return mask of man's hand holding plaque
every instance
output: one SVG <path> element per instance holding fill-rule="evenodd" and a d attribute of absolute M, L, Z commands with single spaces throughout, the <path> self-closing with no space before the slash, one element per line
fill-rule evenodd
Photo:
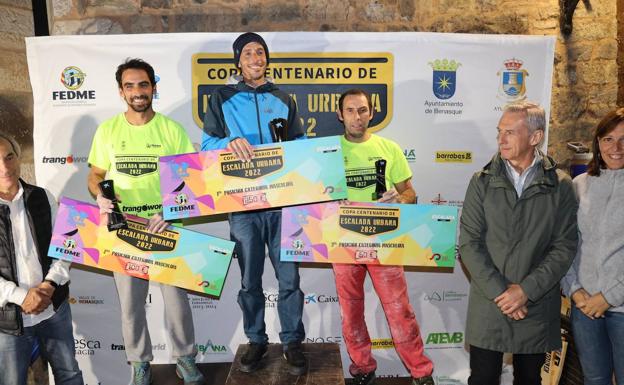
<path fill-rule="evenodd" d="M 110 232 L 118 229 L 129 227 L 118 205 L 118 199 L 114 191 L 114 185 L 112 180 L 103 180 L 99 185 L 101 192 L 96 198 L 101 214 L 103 213 L 107 214 L 107 227 Z"/>

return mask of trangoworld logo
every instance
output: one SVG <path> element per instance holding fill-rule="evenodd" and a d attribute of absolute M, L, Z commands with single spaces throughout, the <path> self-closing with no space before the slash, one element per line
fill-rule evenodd
<path fill-rule="evenodd" d="M 451 98 L 454 94 L 456 90 L 456 72 L 461 63 L 454 61 L 456 60 L 441 59 L 443 60 L 437 59 L 428 63 L 433 69 L 433 78 L 432 89 L 434 94 L 437 98 L 442 100 Z"/>

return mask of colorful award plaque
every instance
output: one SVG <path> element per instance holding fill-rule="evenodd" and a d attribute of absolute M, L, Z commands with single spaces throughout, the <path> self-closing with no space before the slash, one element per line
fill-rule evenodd
<path fill-rule="evenodd" d="M 66 260 L 76 263 L 171 285 L 198 292 L 216 296 L 220 296 L 229 267 L 234 246 L 234 242 L 171 226 L 159 234 L 147 232 L 144 219 L 132 216 L 126 216 L 128 227 L 109 232 L 106 225 L 100 223 L 102 217 L 97 206 L 66 198 L 62 198 L 55 222 L 51 243 L 48 253 L 50 257 Z"/>
<path fill-rule="evenodd" d="M 458 211 L 456 207 L 431 205 L 360 203 L 341 204 L 337 202 L 323 203 L 289 207 L 282 209 L 281 244 L 281 257 L 282 261 L 422 266 L 433 267 L 453 267 L 455 262 L 455 252 L 457 220 Z"/>
<path fill-rule="evenodd" d="M 327 201 L 346 198 L 346 182 L 343 157 L 339 136 L 299 140 L 255 146 L 253 159 L 249 162 L 239 161 L 230 151 L 220 150 L 160 157 L 160 180 L 163 199 L 163 215 L 165 219 L 177 219 L 216 214 L 278 207 L 306 203 Z"/>

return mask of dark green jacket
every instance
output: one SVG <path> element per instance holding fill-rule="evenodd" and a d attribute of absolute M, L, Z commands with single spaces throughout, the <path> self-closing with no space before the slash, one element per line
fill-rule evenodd
<path fill-rule="evenodd" d="M 556 163 L 545 155 L 532 180 L 519 198 L 507 175 L 503 161 L 498 154 L 482 170 L 474 174 L 467 190 L 460 223 L 460 248 L 461 260 L 469 272 L 471 283 L 467 321 L 466 340 L 470 345 L 496 351 L 526 354 L 547 352 L 560 347 L 560 292 L 559 281 L 565 275 L 575 256 L 578 236 L 576 219 L 577 205 L 570 177 L 556 168 Z M 527 318 L 515 322 L 502 314 L 493 300 L 512 283 L 520 284 L 529 299 Z"/>

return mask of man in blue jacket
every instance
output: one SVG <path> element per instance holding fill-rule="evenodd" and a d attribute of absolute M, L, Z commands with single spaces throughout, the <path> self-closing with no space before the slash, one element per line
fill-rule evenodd
<path fill-rule="evenodd" d="M 249 161 L 253 156 L 253 145 L 276 142 L 280 136 L 286 141 L 305 137 L 294 100 L 287 94 L 276 87 L 265 75 L 269 60 L 269 51 L 263 38 L 257 34 L 249 32 L 241 35 L 233 42 L 234 62 L 241 73 L 228 79 L 228 84 L 216 90 L 210 97 L 209 107 L 204 119 L 204 132 L 201 150 L 226 149 L 233 152 L 240 160 Z M 281 326 L 280 339 L 283 345 L 285 358 L 293 375 L 303 374 L 306 369 L 306 361 L 301 349 L 301 343 L 305 334 L 302 321 L 303 301 L 304 296 L 299 286 L 300 281 L 297 264 L 289 262 L 283 263 L 279 261 L 280 247 L 281 209 L 231 213 L 229 218 L 231 239 L 237 244 L 235 250 L 241 271 L 242 280 L 237 302 L 242 308 L 245 333 L 249 340 L 248 349 L 241 359 L 241 372 L 254 372 L 260 365 L 260 361 L 267 351 L 268 337 L 266 333 L 264 320 L 265 304 L 262 282 L 266 245 L 279 285 L 277 308 Z M 286 130 L 274 130 L 271 123 L 285 126 Z"/>

